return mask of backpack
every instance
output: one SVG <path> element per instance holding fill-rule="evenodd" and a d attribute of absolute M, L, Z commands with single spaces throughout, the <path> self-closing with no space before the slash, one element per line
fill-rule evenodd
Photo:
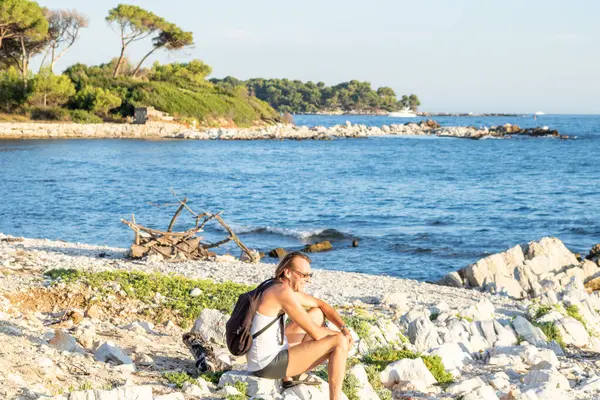
<path fill-rule="evenodd" d="M 238 356 L 246 354 L 250 349 L 252 345 L 252 340 L 257 337 L 279 320 L 281 325 L 282 342 L 283 342 L 284 328 L 283 313 L 280 314 L 272 321 L 259 331 L 252 335 L 251 331 L 253 319 L 260 303 L 263 292 L 275 284 L 281 283 L 275 279 L 270 279 L 263 282 L 256 288 L 246 293 L 240 295 L 230 318 L 226 324 L 226 340 L 228 348 L 231 354 Z"/>

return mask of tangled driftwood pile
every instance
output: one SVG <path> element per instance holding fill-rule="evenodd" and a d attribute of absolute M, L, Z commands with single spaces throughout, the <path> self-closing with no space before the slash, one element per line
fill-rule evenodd
<path fill-rule="evenodd" d="M 203 260 L 212 259 L 217 255 L 209 249 L 218 247 L 233 240 L 240 248 L 244 254 L 243 259 L 250 262 L 257 262 L 261 259 L 259 253 L 248 248 L 241 241 L 233 231 L 220 216 L 221 212 L 214 214 L 205 212 L 199 214 L 190 209 L 186 199 L 179 200 L 179 206 L 172 219 L 166 231 L 157 230 L 137 224 L 133 215 L 131 222 L 121 218 L 121 222 L 129 226 L 135 233 L 134 241 L 130 249 L 130 257 L 135 258 L 140 258 L 151 255 L 158 255 L 168 261 Z M 229 236 L 215 243 L 202 243 L 202 237 L 196 235 L 203 230 L 204 226 L 211 220 L 218 222 L 227 232 Z M 183 232 L 172 232 L 175 222 L 184 209 L 195 217 L 195 226 Z"/>

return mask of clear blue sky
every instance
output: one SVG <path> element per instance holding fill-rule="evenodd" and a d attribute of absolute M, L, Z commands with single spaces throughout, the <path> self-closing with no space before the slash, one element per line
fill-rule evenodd
<path fill-rule="evenodd" d="M 159 52 L 148 64 L 156 60 L 163 62 L 186 61 L 197 58 L 212 66 L 214 77 L 234 76 L 243 79 L 254 77 L 299 79 L 332 84 L 353 79 L 371 82 L 374 87 L 390 86 L 399 94 L 418 93 L 424 111 L 503 112 L 600 113 L 600 26 L 597 22 L 600 11 L 600 1 L 518 0 L 491 1 L 473 0 L 372 1 L 342 0 L 305 0 L 301 2 L 256 0 L 197 1 L 193 0 L 132 0 L 126 3 L 141 6 L 194 33 L 195 47 L 175 55 Z M 76 62 L 95 64 L 106 62 L 119 54 L 119 37 L 104 22 L 107 11 L 120 2 L 104 0 L 38 0 L 41 5 L 51 8 L 73 8 L 89 17 L 90 24 L 74 47 L 58 64 L 58 70 Z M 136 42 L 126 53 L 131 59 L 139 59 L 149 48 L 151 42 Z"/>

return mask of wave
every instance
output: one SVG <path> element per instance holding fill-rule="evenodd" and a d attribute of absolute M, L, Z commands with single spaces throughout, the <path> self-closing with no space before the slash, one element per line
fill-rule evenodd
<path fill-rule="evenodd" d="M 239 235 L 247 235 L 260 234 L 275 235 L 295 238 L 305 241 L 321 241 L 325 240 L 334 241 L 350 240 L 359 239 L 356 236 L 331 228 L 312 230 L 308 231 L 295 229 L 291 229 L 267 226 L 263 227 L 256 227 L 232 226 L 232 229 Z"/>

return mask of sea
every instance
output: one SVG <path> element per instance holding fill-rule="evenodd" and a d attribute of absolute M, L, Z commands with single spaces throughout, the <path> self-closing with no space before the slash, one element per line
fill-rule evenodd
<path fill-rule="evenodd" d="M 328 252 L 311 254 L 314 268 L 360 272 L 430 281 L 509 247 L 550 236 L 558 237 L 573 251 L 585 255 L 600 238 L 600 116 L 578 115 L 511 116 L 507 117 L 432 117 L 442 125 L 494 126 L 509 123 L 524 127 L 547 126 L 571 137 L 568 141 L 554 138 L 524 138 L 476 140 L 430 137 L 386 137 L 321 141 L 47 140 L 20 140 L 0 141 L 0 233 L 128 248 L 134 233 L 120 220 L 134 218 L 139 224 L 158 229 L 166 229 L 178 205 L 173 192 L 196 212 L 222 212 L 222 216 L 247 246 L 268 253 L 272 248 L 302 249 L 305 245 L 328 239 L 334 248 Z M 409 121 L 381 116 L 336 116 L 296 115 L 297 125 L 328 126 L 349 122 L 375 126 Z M 228 236 L 224 230 L 212 220 L 201 234 L 204 241 L 213 243 Z M 186 230 L 194 225 L 194 217 L 185 211 L 177 220 L 175 230 Z M 239 248 L 231 244 L 217 251 L 240 256 Z M 267 257 L 263 260 L 275 263 L 278 259 Z"/>

